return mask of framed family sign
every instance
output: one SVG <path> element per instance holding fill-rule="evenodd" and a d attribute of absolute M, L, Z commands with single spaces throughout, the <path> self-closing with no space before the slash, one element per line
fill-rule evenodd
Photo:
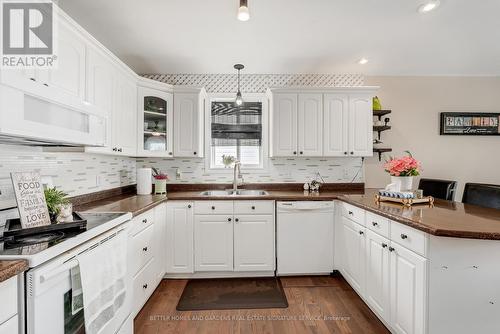
<path fill-rule="evenodd" d="M 473 135 L 496 136 L 500 136 L 500 113 L 477 113 L 455 112 L 442 112 L 440 120 L 440 135 Z"/>
<path fill-rule="evenodd" d="M 51 222 L 45 198 L 40 174 L 36 172 L 15 172 L 11 174 L 16 199 L 18 206 L 21 224 L 22 228 L 30 228 L 40 226 L 49 225 Z"/>

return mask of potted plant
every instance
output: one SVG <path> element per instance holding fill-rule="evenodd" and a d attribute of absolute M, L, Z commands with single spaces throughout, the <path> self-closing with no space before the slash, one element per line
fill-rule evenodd
<path fill-rule="evenodd" d="M 222 161 L 225 167 L 225 168 L 229 168 L 236 160 L 234 156 L 230 155 L 222 155 Z"/>
<path fill-rule="evenodd" d="M 167 193 L 166 186 L 167 182 L 169 179 L 167 175 L 161 172 L 157 172 L 153 177 L 154 177 L 154 193 L 157 194 L 165 194 Z"/>
<path fill-rule="evenodd" d="M 51 222 L 58 222 L 65 221 L 60 219 L 59 215 L 62 214 L 63 218 L 68 217 L 68 209 L 70 212 L 70 216 L 72 213 L 72 206 L 67 198 L 67 194 L 61 190 L 57 190 L 54 186 L 54 188 L 48 188 L 44 189 L 44 193 L 47 206 Z"/>
<path fill-rule="evenodd" d="M 391 175 L 391 184 L 396 191 L 411 191 L 413 186 L 413 177 L 420 175 L 420 162 L 415 159 L 409 151 L 404 151 L 408 155 L 398 158 L 390 157 L 390 160 L 385 162 L 384 167 L 385 171 Z"/>

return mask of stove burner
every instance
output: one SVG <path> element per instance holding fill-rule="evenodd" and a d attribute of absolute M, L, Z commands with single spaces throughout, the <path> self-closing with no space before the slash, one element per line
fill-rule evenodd
<path fill-rule="evenodd" d="M 24 246 L 37 244 L 47 242 L 52 242 L 57 241 L 65 237 L 65 233 L 58 231 L 54 232 L 50 232 L 33 235 L 26 236 L 22 237 L 16 237 L 11 240 L 7 240 L 6 243 L 10 246 Z"/>

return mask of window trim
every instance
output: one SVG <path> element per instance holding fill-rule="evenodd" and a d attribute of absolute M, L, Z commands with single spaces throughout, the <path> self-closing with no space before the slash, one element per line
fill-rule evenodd
<path fill-rule="evenodd" d="M 269 147 L 269 116 L 267 96 L 265 93 L 244 93 L 243 95 L 244 101 L 255 102 L 261 102 L 262 106 L 262 130 L 261 161 L 261 165 L 258 167 L 241 167 L 242 171 L 251 171 L 254 173 L 268 173 Z M 211 104 L 215 101 L 224 101 L 222 102 L 234 101 L 236 93 L 210 93 L 206 99 L 205 112 L 205 172 L 227 174 L 234 172 L 232 168 L 215 168 L 211 167 L 212 154 L 211 139 Z"/>

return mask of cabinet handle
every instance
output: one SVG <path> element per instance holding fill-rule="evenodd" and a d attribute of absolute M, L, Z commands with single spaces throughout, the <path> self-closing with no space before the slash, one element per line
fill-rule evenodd
<path fill-rule="evenodd" d="M 293 155 L 296 155 L 298 153 L 295 151 L 293 151 Z"/>
<path fill-rule="evenodd" d="M 193 207 L 189 204 L 188 207 L 189 208 Z"/>
<path fill-rule="evenodd" d="M 36 81 L 36 79 L 32 77 L 29 79 L 32 81 Z"/>
<path fill-rule="evenodd" d="M 389 247 L 389 251 L 392 252 L 396 249 L 392 247 Z"/>
<path fill-rule="evenodd" d="M 383 243 L 381 244 L 382 248 L 386 248 L 388 245 L 385 243 Z"/>
<path fill-rule="evenodd" d="M 117 150 L 117 148 L 115 146 L 112 150 L 116 152 Z"/>
<path fill-rule="evenodd" d="M 49 85 L 47 83 L 43 83 L 44 86 L 48 87 Z"/>
<path fill-rule="evenodd" d="M 237 218 L 236 217 L 235 222 L 239 222 L 239 219 Z"/>
<path fill-rule="evenodd" d="M 349 216 L 350 215 L 353 215 L 353 212 L 352 211 L 348 211 Z"/>
<path fill-rule="evenodd" d="M 148 284 L 144 284 L 143 287 L 143 289 L 147 289 L 148 288 Z"/>
<path fill-rule="evenodd" d="M 364 232 L 363 231 L 359 231 L 360 236 L 361 235 L 364 235 Z"/>
<path fill-rule="evenodd" d="M 197 152 L 194 152 L 194 155 L 197 155 Z"/>
<path fill-rule="evenodd" d="M 230 218 L 228 218 L 228 222 L 231 222 L 233 220 Z"/>
<path fill-rule="evenodd" d="M 143 250 L 143 251 L 147 252 L 148 251 L 148 247 L 144 247 Z"/>
<path fill-rule="evenodd" d="M 355 153 L 351 151 L 350 154 L 353 155 Z"/>
<path fill-rule="evenodd" d="M 147 219 L 143 219 L 142 221 L 143 223 L 147 223 Z"/>
<path fill-rule="evenodd" d="M 349 153 L 345 151 L 344 154 L 345 155 L 347 155 Z"/>
<path fill-rule="evenodd" d="M 118 152 L 122 152 L 122 148 L 120 148 L 119 147 Z"/>
<path fill-rule="evenodd" d="M 378 223 L 376 222 L 372 222 L 372 226 L 376 227 L 377 225 L 378 227 Z"/>
<path fill-rule="evenodd" d="M 215 206 L 212 206 L 211 209 L 214 210 L 215 210 Z"/>
<path fill-rule="evenodd" d="M 255 210 L 255 206 L 252 206 L 251 209 L 254 210 Z"/>
<path fill-rule="evenodd" d="M 302 155 L 303 153 L 303 151 L 300 151 L 299 154 Z"/>
<path fill-rule="evenodd" d="M 407 235 L 403 234 L 401 234 L 401 238 L 403 239 L 407 239 L 409 237 Z"/>
<path fill-rule="evenodd" d="M 170 155 L 173 155 L 173 153 L 171 152 L 167 153 Z"/>

